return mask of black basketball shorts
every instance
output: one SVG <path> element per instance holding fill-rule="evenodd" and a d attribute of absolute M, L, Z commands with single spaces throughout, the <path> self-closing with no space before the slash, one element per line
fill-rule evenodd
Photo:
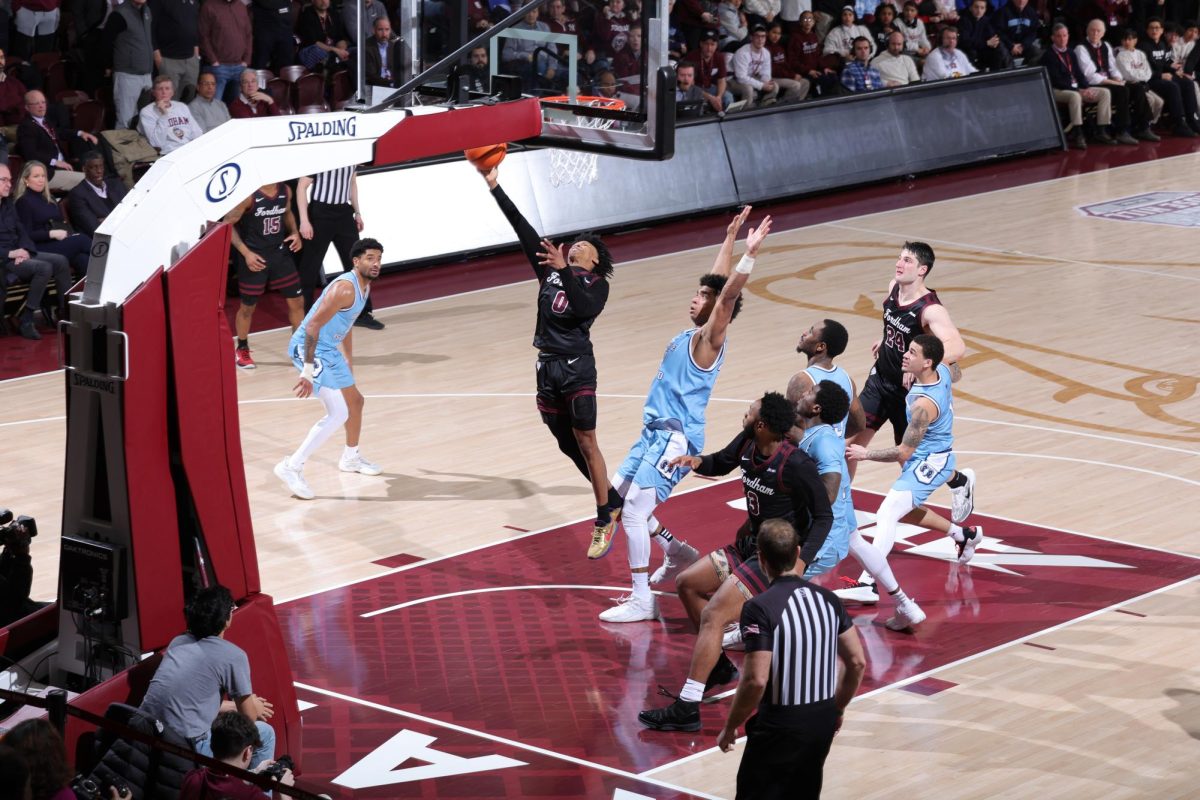
<path fill-rule="evenodd" d="M 895 444 L 899 444 L 907 427 L 906 401 L 907 389 L 881 378 L 873 368 L 859 395 L 859 399 L 865 413 L 866 424 L 870 429 L 878 431 L 885 422 L 891 422 L 893 428 Z"/>
<path fill-rule="evenodd" d="M 284 247 L 274 248 L 260 254 L 266 262 L 266 268 L 259 271 L 251 271 L 243 259 L 238 258 L 238 285 L 241 301 L 247 305 L 255 305 L 266 290 L 277 291 L 286 298 L 298 297 L 301 293 L 301 286 L 293 255 Z"/>
<path fill-rule="evenodd" d="M 571 419 L 572 427 L 578 430 L 594 430 L 597 422 L 596 397 L 597 376 L 594 355 L 567 356 L 563 355 L 548 356 L 541 356 L 536 364 L 537 406 L 542 415 L 567 415 Z"/>

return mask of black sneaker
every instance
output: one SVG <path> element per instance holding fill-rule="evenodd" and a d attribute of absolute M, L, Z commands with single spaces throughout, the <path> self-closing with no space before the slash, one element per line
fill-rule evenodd
<path fill-rule="evenodd" d="M 378 320 L 370 313 L 364 312 L 354 321 L 354 326 L 367 328 L 373 330 L 384 330 L 385 324 Z"/>
<path fill-rule="evenodd" d="M 701 727 L 699 703 L 686 701 L 676 698 L 672 704 L 664 708 L 642 710 L 638 716 L 639 722 L 649 729 L 664 731 L 685 731 L 692 732 L 699 731 Z"/>
<path fill-rule="evenodd" d="M 714 688 L 730 683 L 737 679 L 738 675 L 738 670 L 731 660 L 730 660 L 723 652 L 719 660 L 710 673 L 706 682 L 704 691 L 707 692 Z"/>

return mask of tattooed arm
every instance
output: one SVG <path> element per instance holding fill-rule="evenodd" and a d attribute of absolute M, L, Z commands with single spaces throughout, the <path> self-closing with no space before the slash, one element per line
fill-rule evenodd
<path fill-rule="evenodd" d="M 900 445 L 890 448 L 869 450 L 861 445 L 851 444 L 847 446 L 846 454 L 847 460 L 858 461 L 867 460 L 885 462 L 907 462 L 923 438 L 927 429 L 938 418 L 938 410 L 934 402 L 922 396 L 913 405 L 910 420 Z"/>

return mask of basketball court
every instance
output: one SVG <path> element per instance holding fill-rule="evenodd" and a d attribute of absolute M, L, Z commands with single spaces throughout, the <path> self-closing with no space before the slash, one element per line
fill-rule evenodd
<path fill-rule="evenodd" d="M 928 240 L 939 256 L 930 278 L 969 346 L 956 396 L 956 452 L 980 475 L 975 519 L 988 541 L 968 568 L 950 563 L 946 542 L 922 530 L 904 530 L 892 566 L 931 618 L 911 636 L 883 628 L 891 604 L 850 608 L 868 654 L 867 678 L 832 749 L 825 774 L 828 797 L 1183 797 L 1191 795 L 1200 712 L 1198 555 L 1194 509 L 1200 494 L 1200 407 L 1195 366 L 1197 271 L 1188 202 L 1200 156 L 1189 155 L 771 233 L 761 255 L 709 410 L 707 449 L 722 447 L 739 428 L 745 405 L 804 366 L 794 344 L 807 325 L 829 316 L 848 326 L 851 346 L 839 361 L 862 386 L 894 261 L 904 239 Z M 387 330 L 355 334 L 355 373 L 367 400 L 362 452 L 386 468 L 377 478 L 337 472 L 335 442 L 318 453 L 305 472 L 318 497 L 307 504 L 289 497 L 270 470 L 321 413 L 318 404 L 293 399 L 283 330 L 253 336 L 258 370 L 237 375 L 242 445 L 263 589 L 275 597 L 303 710 L 305 779 L 340 797 L 732 797 L 738 756 L 713 749 L 729 698 L 707 704 L 700 734 L 649 732 L 635 721 L 639 709 L 666 703 L 656 687 L 679 688 L 692 647 L 681 605 L 665 595 L 662 623 L 603 625 L 594 618 L 628 582 L 623 535 L 604 562 L 585 560 L 590 492 L 544 431 L 532 402 L 535 283 L 529 280 L 462 292 L 448 283 L 441 297 L 377 311 Z M 618 265 L 608 306 L 593 329 L 600 379 L 600 441 L 611 471 L 639 432 L 642 398 L 667 340 L 687 324 L 686 306 L 723 233 L 725 217 L 715 215 L 693 249 L 645 258 L 612 245 Z M 41 522 L 33 549 L 36 598 L 54 596 L 64 448 L 62 376 L 46 374 L 0 384 L 0 422 L 11 463 L 0 478 L 0 497 Z M 726 542 L 739 520 L 738 485 L 689 478 L 660 511 L 671 531 L 705 550 Z M 865 525 L 895 472 L 890 465 L 866 464 L 856 478 L 856 507 Z"/>

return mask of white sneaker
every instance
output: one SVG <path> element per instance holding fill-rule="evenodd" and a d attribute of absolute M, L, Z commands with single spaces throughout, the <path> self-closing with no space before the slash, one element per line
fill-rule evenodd
<path fill-rule="evenodd" d="M 652 595 L 649 603 L 639 600 L 633 595 L 617 598 L 617 605 L 599 614 L 599 619 L 604 622 L 623 623 L 658 620 L 660 618 L 657 598 Z"/>
<path fill-rule="evenodd" d="M 722 646 L 723 650 L 729 650 L 744 651 L 744 645 L 740 624 L 734 623 L 726 627 L 723 635 Z"/>
<path fill-rule="evenodd" d="M 842 576 L 841 580 L 845 583 L 843 588 L 833 590 L 835 594 L 844 601 L 848 601 L 871 605 L 878 603 L 879 596 L 876 584 L 872 583 L 854 581 Z"/>
<path fill-rule="evenodd" d="M 287 487 L 291 493 L 301 500 L 312 500 L 316 496 L 303 477 L 302 471 L 291 467 L 289 459 L 285 458 L 274 467 L 274 473 Z"/>
<path fill-rule="evenodd" d="M 952 497 L 951 516 L 952 522 L 959 525 L 970 516 L 974 509 L 976 474 L 972 469 L 965 468 L 958 471 L 967 481 L 963 487 L 949 489 Z"/>
<path fill-rule="evenodd" d="M 915 627 L 926 619 L 926 614 L 915 601 L 910 598 L 896 606 L 895 615 L 884 622 L 887 628 L 894 631 L 902 631 Z"/>
<path fill-rule="evenodd" d="M 677 574 L 695 562 L 699 557 L 699 550 L 681 541 L 681 549 L 673 556 L 667 555 L 663 563 L 649 578 L 650 585 L 657 585 L 675 578 Z"/>
<path fill-rule="evenodd" d="M 339 469 L 344 472 L 358 473 L 370 476 L 376 476 L 382 474 L 382 467 L 365 459 L 360 455 L 348 458 L 344 456 L 339 460 Z"/>
<path fill-rule="evenodd" d="M 957 553 L 958 555 L 957 560 L 959 564 L 965 564 L 969 562 L 973 556 L 977 547 L 983 542 L 983 526 L 975 526 L 963 529 L 964 539 L 962 542 L 956 542 Z"/>

